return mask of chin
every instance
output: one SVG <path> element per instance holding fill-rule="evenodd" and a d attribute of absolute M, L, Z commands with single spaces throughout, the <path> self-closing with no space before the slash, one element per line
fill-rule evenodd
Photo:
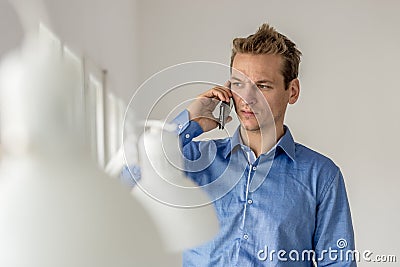
<path fill-rule="evenodd" d="M 259 131 L 260 129 L 260 128 L 258 124 L 257 125 L 245 124 L 240 125 L 247 131 Z"/>
<path fill-rule="evenodd" d="M 258 120 L 254 119 L 255 118 L 250 118 L 242 117 L 240 120 L 242 128 L 243 128 L 248 131 L 252 131 L 259 130 L 260 128 L 259 123 L 258 125 Z"/>

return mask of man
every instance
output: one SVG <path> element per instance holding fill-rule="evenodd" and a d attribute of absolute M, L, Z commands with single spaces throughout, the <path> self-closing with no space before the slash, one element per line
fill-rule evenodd
<path fill-rule="evenodd" d="M 183 266 L 238 266 L 242 267 L 255 266 L 313 266 L 312 255 L 318 266 L 356 266 L 351 253 L 354 248 L 354 239 L 350 211 L 343 178 L 339 168 L 328 158 L 294 141 L 288 127 L 283 124 L 287 105 L 297 103 L 300 91 L 298 72 L 301 53 L 293 42 L 267 24 L 263 24 L 256 33 L 245 38 L 234 38 L 231 61 L 231 79 L 223 86 L 217 86 L 202 94 L 183 112 L 174 120 L 179 126 L 179 132 L 184 154 L 187 159 L 187 175 L 201 186 L 217 183 L 215 187 L 208 190 L 219 217 L 221 229 L 219 234 L 211 241 L 203 245 L 184 252 L 183 259 Z M 191 139 L 217 127 L 218 123 L 212 114 L 219 101 L 229 102 L 231 98 L 241 125 L 231 138 L 198 142 Z M 194 168 L 193 162 L 210 162 L 202 168 Z"/>

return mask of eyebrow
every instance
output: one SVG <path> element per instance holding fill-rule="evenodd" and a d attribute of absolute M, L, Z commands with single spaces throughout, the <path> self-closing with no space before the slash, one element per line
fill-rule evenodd
<path fill-rule="evenodd" d="M 238 81 L 243 81 L 239 78 L 231 76 L 233 77 L 230 78 Z"/>
<path fill-rule="evenodd" d="M 275 83 L 269 80 L 264 79 L 264 80 L 255 81 L 254 84 L 266 83 L 270 83 L 273 84 Z M 231 79 L 238 81 L 244 81 L 239 78 L 232 76 Z"/>
<path fill-rule="evenodd" d="M 255 84 L 264 83 L 269 83 L 273 84 L 273 82 L 269 80 L 258 80 L 260 81 L 256 81 Z"/>

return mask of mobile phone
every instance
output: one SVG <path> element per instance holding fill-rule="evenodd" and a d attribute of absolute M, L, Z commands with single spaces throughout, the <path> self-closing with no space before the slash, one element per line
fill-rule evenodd
<path fill-rule="evenodd" d="M 219 122 L 218 128 L 222 130 L 224 129 L 226 121 L 231 111 L 232 106 L 231 105 L 231 101 L 232 103 L 231 99 L 229 102 L 221 101 L 219 113 L 219 118 L 218 116 Z"/>

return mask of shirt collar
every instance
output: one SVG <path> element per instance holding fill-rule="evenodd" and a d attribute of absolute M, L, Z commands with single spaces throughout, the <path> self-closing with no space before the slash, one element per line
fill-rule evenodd
<path fill-rule="evenodd" d="M 284 127 L 284 134 L 278 142 L 276 146 L 276 147 L 280 147 L 289 157 L 291 160 L 295 161 L 295 143 L 292 135 L 289 129 L 285 124 Z M 225 159 L 235 148 L 240 147 L 241 143 L 240 130 L 239 132 L 240 127 L 240 125 L 236 130 L 234 134 L 231 139 L 230 145 L 226 146 L 223 152 Z"/>
<path fill-rule="evenodd" d="M 281 147 L 284 152 L 291 158 L 291 160 L 295 161 L 295 143 L 292 135 L 289 129 L 285 124 L 284 126 L 284 130 L 285 132 L 281 139 L 280 139 L 278 143 L 278 147 Z"/>

